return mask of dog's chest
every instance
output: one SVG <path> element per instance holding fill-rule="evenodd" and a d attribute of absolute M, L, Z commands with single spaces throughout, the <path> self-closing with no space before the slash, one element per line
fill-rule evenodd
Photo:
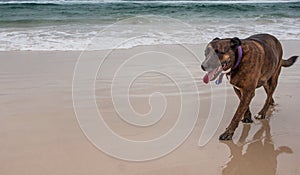
<path fill-rule="evenodd" d="M 237 81 L 235 81 L 232 79 L 230 74 L 227 74 L 226 76 L 231 85 L 235 88 L 239 90 L 241 89 L 241 87 Z"/>

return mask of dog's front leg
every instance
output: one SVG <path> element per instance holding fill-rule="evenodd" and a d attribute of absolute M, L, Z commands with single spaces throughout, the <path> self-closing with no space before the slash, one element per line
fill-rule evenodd
<path fill-rule="evenodd" d="M 229 126 L 227 127 L 226 131 L 222 134 L 220 135 L 219 140 L 231 140 L 235 130 L 238 126 L 238 125 L 248 108 L 251 101 L 255 94 L 255 88 L 251 88 L 246 89 L 241 89 L 241 97 L 239 105 Z"/>

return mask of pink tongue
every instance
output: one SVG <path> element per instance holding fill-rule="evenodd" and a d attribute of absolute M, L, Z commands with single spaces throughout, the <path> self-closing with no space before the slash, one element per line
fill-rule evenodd
<path fill-rule="evenodd" d="M 203 77 L 203 81 L 206 85 L 209 81 L 209 78 L 208 73 Z"/>
<path fill-rule="evenodd" d="M 207 73 L 206 74 L 203 78 L 203 82 L 207 84 L 214 76 L 216 72 L 217 72 L 219 68 L 215 68 L 217 69 L 211 71 Z"/>

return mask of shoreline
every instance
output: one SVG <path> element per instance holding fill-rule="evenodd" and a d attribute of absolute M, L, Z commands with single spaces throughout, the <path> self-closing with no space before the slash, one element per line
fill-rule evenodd
<path fill-rule="evenodd" d="M 199 42 L 201 43 L 193 44 L 184 44 L 186 43 L 178 44 L 158 44 L 140 45 L 136 45 L 131 47 L 125 48 L 116 48 L 106 49 L 88 50 L 0 50 L 0 52 L 80 52 L 78 53 L 85 52 L 105 52 L 113 50 L 126 50 L 139 48 L 148 47 L 159 47 L 164 46 L 169 47 L 176 46 L 180 46 L 182 45 L 186 47 L 190 47 L 193 48 L 201 46 L 202 47 L 208 43 L 206 42 Z M 279 40 L 281 43 L 283 47 L 283 50 L 285 50 L 283 46 L 288 45 L 290 50 L 291 46 L 294 51 L 294 45 L 298 45 L 297 44 L 300 40 L 300 39 L 292 39 L 294 40 L 288 39 L 282 39 L 284 40 Z M 245 38 L 240 38 L 243 39 Z"/>

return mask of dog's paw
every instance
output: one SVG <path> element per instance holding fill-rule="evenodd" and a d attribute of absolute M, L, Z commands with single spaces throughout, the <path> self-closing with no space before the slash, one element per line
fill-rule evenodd
<path fill-rule="evenodd" d="M 253 123 L 253 119 L 252 121 L 251 117 L 247 117 L 243 119 L 242 118 L 242 122 L 245 123 Z"/>
<path fill-rule="evenodd" d="M 265 119 L 266 115 L 264 114 L 257 114 L 255 117 L 255 119 L 262 120 L 260 119 Z"/>
<path fill-rule="evenodd" d="M 220 135 L 219 140 L 232 140 L 233 133 L 230 133 L 226 131 L 225 133 L 224 131 L 224 133 Z"/>

